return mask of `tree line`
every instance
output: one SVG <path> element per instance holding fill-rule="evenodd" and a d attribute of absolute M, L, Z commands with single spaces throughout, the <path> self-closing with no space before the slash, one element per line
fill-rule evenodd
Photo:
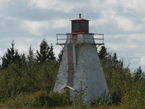
<path fill-rule="evenodd" d="M 130 68 L 129 67 L 129 63 L 127 67 L 124 67 L 123 63 L 124 65 L 123 59 L 119 60 L 117 58 L 117 54 L 112 52 L 108 52 L 106 47 L 102 46 L 99 52 L 98 51 L 98 55 L 100 59 L 100 60 L 105 76 L 108 86 L 108 87 L 110 91 L 112 103 L 117 105 L 121 105 L 125 106 L 125 108 L 131 107 L 134 108 L 140 108 L 142 109 L 144 107 L 145 99 L 145 73 L 141 68 L 141 66 L 140 66 L 133 71 L 135 72 L 131 72 Z"/>
<path fill-rule="evenodd" d="M 8 48 L 6 53 L 1 57 L 2 63 L 0 70 L 0 106 L 2 105 L 9 106 L 9 104 L 16 106 L 21 106 L 19 105 L 25 106 L 30 105 L 28 106 L 37 107 L 38 105 L 41 107 L 48 105 L 50 101 L 49 100 L 53 101 L 54 105 L 57 106 L 68 105 L 64 99 L 66 95 L 61 95 L 52 93 L 54 86 L 60 63 L 63 52 L 62 49 L 59 55 L 57 60 L 51 43 L 50 47 L 44 38 L 40 44 L 40 51 L 36 50 L 36 57 L 34 54 L 34 50 L 31 45 L 29 49 L 29 53 L 26 57 L 25 54 L 20 54 L 14 47 L 14 42 L 11 43 L 11 48 Z M 128 63 L 128 67 L 124 67 L 123 59 L 117 59 L 117 53 L 113 52 L 108 52 L 106 47 L 102 46 L 98 53 L 102 67 L 110 93 L 112 102 L 112 105 L 122 106 L 124 109 L 129 107 L 134 108 L 145 108 L 144 104 L 145 102 L 145 74 L 140 66 L 132 72 L 131 71 Z M 98 105 L 95 106 L 105 105 L 100 103 L 98 100 L 94 103 Z M 22 102 L 20 102 L 22 98 L 26 99 L 27 97 L 28 101 L 24 100 L 22 104 Z"/>
<path fill-rule="evenodd" d="M 15 50 L 14 45 L 14 41 L 12 41 L 11 46 L 11 48 L 8 48 L 6 53 L 1 57 L 2 61 L 1 69 L 7 69 L 10 63 L 14 63 L 18 65 L 20 67 L 22 66 L 22 62 L 26 63 L 24 64 L 36 61 L 41 64 L 42 63 L 52 61 L 56 61 L 60 62 L 62 53 L 62 50 L 58 56 L 58 59 L 56 59 L 55 54 L 53 50 L 53 46 L 52 43 L 50 47 L 45 39 L 43 39 L 40 45 L 40 50 L 38 50 L 40 51 L 36 50 L 36 56 L 34 56 L 34 52 L 32 51 L 35 49 L 33 49 L 31 44 L 29 48 L 29 53 L 26 57 L 24 53 L 22 54 L 19 53 L 18 50 Z"/>

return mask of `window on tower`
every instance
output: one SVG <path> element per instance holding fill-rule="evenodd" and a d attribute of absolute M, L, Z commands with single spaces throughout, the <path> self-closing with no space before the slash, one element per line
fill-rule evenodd
<path fill-rule="evenodd" d="M 78 22 L 74 22 L 74 30 L 80 30 L 80 27 Z"/>
<path fill-rule="evenodd" d="M 86 21 L 81 21 L 81 31 L 84 32 L 88 32 L 88 22 Z"/>
<path fill-rule="evenodd" d="M 86 25 L 86 30 L 88 30 L 88 21 L 84 22 L 86 23 L 85 27 Z"/>
<path fill-rule="evenodd" d="M 84 30 L 85 30 L 85 21 L 81 21 L 81 29 Z"/>

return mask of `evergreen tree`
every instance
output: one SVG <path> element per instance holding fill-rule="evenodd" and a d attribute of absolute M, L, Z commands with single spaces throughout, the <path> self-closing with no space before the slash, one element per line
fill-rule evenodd
<path fill-rule="evenodd" d="M 138 69 L 134 71 L 133 77 L 133 81 L 136 82 L 142 79 L 143 77 L 144 79 L 144 74 L 141 68 L 141 66 L 138 67 L 140 68 L 136 68 Z"/>
<path fill-rule="evenodd" d="M 117 54 L 115 52 L 112 58 L 113 62 L 116 63 L 118 62 L 117 58 Z"/>
<path fill-rule="evenodd" d="M 34 55 L 33 50 L 35 49 L 32 49 L 32 45 L 30 45 L 29 50 L 29 55 L 27 55 L 28 61 L 30 62 L 34 61 Z"/>
<path fill-rule="evenodd" d="M 48 45 L 46 40 L 44 38 L 40 45 L 40 54 L 37 49 L 37 52 L 36 50 L 37 56 L 36 54 L 37 59 L 40 63 L 45 62 L 51 60 L 55 60 L 53 49 L 53 48 L 52 44 L 50 48 L 49 45 Z"/>
<path fill-rule="evenodd" d="M 14 47 L 14 41 L 12 41 L 11 45 L 13 46 L 9 49 L 8 47 L 7 51 L 3 57 L 1 57 L 2 61 L 2 69 L 7 68 L 10 63 L 14 63 L 19 65 L 20 67 L 21 65 L 21 61 L 22 61 L 21 57 L 18 52 L 18 50 L 15 50 Z"/>
<path fill-rule="evenodd" d="M 113 56 L 111 56 L 111 60 L 112 68 L 117 69 L 119 66 L 119 68 L 123 68 L 123 60 L 118 60 L 117 58 L 117 54 L 115 52 Z"/>
<path fill-rule="evenodd" d="M 109 91 L 110 89 L 110 94 L 112 99 L 112 103 L 115 103 L 117 106 L 121 101 L 122 97 L 122 93 L 125 89 L 125 84 L 130 84 L 132 81 L 130 71 L 128 68 L 129 67 L 123 68 L 123 60 L 119 60 L 117 59 L 117 55 L 115 52 L 112 56 L 112 51 L 111 53 L 107 52 L 107 49 L 103 46 L 102 46 L 98 54 L 98 55 L 100 59 L 101 64 L 105 75 L 106 81 L 108 85 Z"/>
<path fill-rule="evenodd" d="M 105 59 L 107 55 L 107 48 L 104 47 L 106 46 L 101 46 L 101 48 L 98 54 L 99 58 L 101 59 Z"/>
<path fill-rule="evenodd" d="M 27 65 L 26 64 L 26 57 L 24 53 L 21 55 L 21 64 Z"/>
<path fill-rule="evenodd" d="M 63 48 L 58 55 L 58 62 L 60 63 L 61 62 L 63 53 Z"/>
<path fill-rule="evenodd" d="M 0 72 L 2 69 L 2 65 L 0 65 Z"/>
<path fill-rule="evenodd" d="M 53 51 L 53 46 L 52 43 L 49 51 L 49 60 L 55 60 L 55 53 Z"/>

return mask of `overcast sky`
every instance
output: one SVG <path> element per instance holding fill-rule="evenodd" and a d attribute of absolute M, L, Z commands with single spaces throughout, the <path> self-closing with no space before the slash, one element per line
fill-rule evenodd
<path fill-rule="evenodd" d="M 145 70 L 145 47 L 144 49 L 145 43 L 145 0 L 0 0 L 0 39 L 1 37 L 0 44 L 0 57 L 4 55 L 4 54 L 11 45 L 13 39 L 15 43 L 15 48 L 21 53 L 25 53 L 27 56 L 30 45 L 34 48 L 34 52 L 39 49 L 39 45 L 44 38 L 47 40 L 48 44 L 53 44 L 54 48 L 55 55 L 57 56 L 61 49 L 62 46 L 56 45 L 56 34 L 69 33 L 71 32 L 71 24 L 70 20 L 80 17 L 77 15 L 81 12 L 83 18 L 90 20 L 90 26 L 89 33 L 99 33 L 104 34 L 105 40 L 105 45 L 110 53 L 112 51 L 117 53 L 119 59 L 123 58 L 125 66 L 130 63 L 130 67 L 132 71 L 137 68 L 138 68 L 140 64 L 144 72 Z"/>

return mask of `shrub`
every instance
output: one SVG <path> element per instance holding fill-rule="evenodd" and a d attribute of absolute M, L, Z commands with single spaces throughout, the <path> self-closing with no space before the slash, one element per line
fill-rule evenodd
<path fill-rule="evenodd" d="M 53 106 L 55 106 L 56 108 L 56 106 L 60 107 L 69 105 L 68 97 L 67 92 L 67 90 L 63 91 L 65 92 L 60 93 L 51 91 L 49 95 L 53 100 L 54 102 L 53 101 Z"/>
<path fill-rule="evenodd" d="M 109 94 L 110 93 L 106 94 L 106 89 L 102 94 L 102 96 L 100 98 L 96 99 L 95 97 L 93 98 L 89 101 L 89 105 L 92 107 L 101 107 L 99 106 L 107 107 L 112 104 L 111 98 L 110 100 L 109 98 Z"/>
<path fill-rule="evenodd" d="M 75 109 L 86 109 L 87 105 L 87 102 L 84 101 L 84 98 L 88 95 L 85 95 L 85 93 L 87 88 L 86 86 L 83 90 L 82 86 L 82 82 L 80 82 L 81 87 L 77 90 L 74 91 L 76 91 L 75 96 L 72 102 L 72 108 Z"/>
<path fill-rule="evenodd" d="M 142 81 L 139 81 L 134 85 L 133 86 L 129 85 L 126 86 L 126 90 L 125 91 L 122 98 L 122 105 L 126 108 L 131 107 L 129 108 L 136 109 L 134 108 L 140 109 L 144 109 L 145 107 L 145 89 L 144 84 L 145 86 L 145 80 L 140 80 Z"/>
<path fill-rule="evenodd" d="M 52 90 L 49 94 L 45 91 L 39 91 L 37 92 L 36 92 L 34 96 L 35 100 L 33 102 L 33 106 L 36 107 L 47 107 L 45 108 L 54 107 L 58 107 L 67 106 L 69 103 L 67 99 L 67 95 L 65 90 L 63 93 L 53 92 Z"/>
<path fill-rule="evenodd" d="M 53 100 L 46 91 L 37 91 L 39 92 L 35 92 L 34 95 L 34 101 L 32 102 L 32 106 L 35 107 L 43 107 L 47 106 L 48 107 L 52 107 L 53 105 L 54 100 L 53 102 Z"/>
<path fill-rule="evenodd" d="M 68 103 L 66 91 L 62 92 L 64 93 L 52 92 L 52 90 L 49 94 L 45 91 L 38 91 L 34 93 L 21 93 L 14 98 L 9 98 L 3 103 L 1 102 L 0 106 L 3 107 L 29 107 L 34 108 L 32 107 L 36 108 L 39 107 L 39 108 L 43 107 L 47 108 L 54 107 L 59 107 L 68 106 L 69 102 Z"/>
<path fill-rule="evenodd" d="M 0 107 L 31 107 L 31 104 L 33 100 L 34 102 L 34 98 L 32 94 L 28 93 L 21 93 L 14 98 L 8 98 L 3 104 L 1 101 Z"/>

